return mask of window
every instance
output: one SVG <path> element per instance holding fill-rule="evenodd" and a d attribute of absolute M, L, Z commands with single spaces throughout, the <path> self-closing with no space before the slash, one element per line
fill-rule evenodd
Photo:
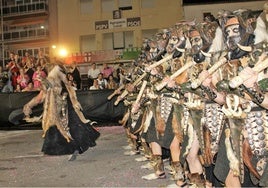
<path fill-rule="evenodd" d="M 92 14 L 93 12 L 93 0 L 80 0 L 80 13 L 83 14 Z"/>
<path fill-rule="evenodd" d="M 18 5 L 23 4 L 23 0 L 16 0 L 16 5 Z"/>
<path fill-rule="evenodd" d="M 114 1 L 115 0 L 102 0 L 102 12 L 113 12 L 111 11 L 115 10 Z"/>
<path fill-rule="evenodd" d="M 125 39 L 124 32 L 116 32 L 114 33 L 113 34 L 113 49 L 124 49 L 125 47 Z"/>
<path fill-rule="evenodd" d="M 83 52 L 87 52 L 94 51 L 96 50 L 95 43 L 95 35 L 86 35 L 84 36 L 80 36 L 80 48 L 81 50 L 79 51 Z"/>
<path fill-rule="evenodd" d="M 132 48 L 133 46 L 133 42 L 134 38 L 133 35 L 133 31 L 126 31 L 124 32 L 125 40 L 125 47 L 128 48 Z"/>
<path fill-rule="evenodd" d="M 112 50 L 113 48 L 113 33 L 104 33 L 103 36 L 103 50 Z"/>
<path fill-rule="evenodd" d="M 118 1 L 119 5 L 119 10 L 132 10 L 132 7 L 131 0 L 120 0 Z"/>

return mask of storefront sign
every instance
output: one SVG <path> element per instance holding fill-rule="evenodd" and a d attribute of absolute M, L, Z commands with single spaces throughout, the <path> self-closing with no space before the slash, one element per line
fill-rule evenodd
<path fill-rule="evenodd" d="M 95 30 L 100 30 L 109 29 L 109 27 L 108 20 L 104 20 L 106 21 L 96 21 L 95 24 Z"/>
<path fill-rule="evenodd" d="M 129 18 L 125 19 L 125 18 L 109 20 L 100 21 L 96 21 L 95 24 L 95 30 L 99 30 L 112 29 L 117 28 L 132 27 L 141 26 L 141 21 L 140 17 L 137 17 L 133 18 Z"/>
<path fill-rule="evenodd" d="M 127 27 L 132 27 L 141 26 L 141 21 L 140 17 L 136 17 L 134 18 L 127 18 Z"/>
<path fill-rule="evenodd" d="M 117 28 L 121 28 L 126 27 L 127 23 L 126 25 L 126 19 L 122 18 L 123 19 L 119 19 L 109 20 L 109 29 Z"/>

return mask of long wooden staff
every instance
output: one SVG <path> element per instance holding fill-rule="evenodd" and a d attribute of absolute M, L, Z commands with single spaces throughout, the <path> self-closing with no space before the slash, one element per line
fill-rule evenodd
<path fill-rule="evenodd" d="M 127 89 L 125 89 L 120 96 L 118 96 L 116 101 L 115 101 L 114 105 L 118 105 L 118 104 L 128 93 Z M 147 74 L 145 71 L 140 77 L 135 80 L 135 82 L 131 85 L 135 86 L 138 85 L 141 81 Z"/>
<path fill-rule="evenodd" d="M 230 80 L 229 85 L 232 88 L 236 88 L 242 84 L 243 84 L 243 82 L 247 80 L 252 76 L 250 75 L 239 75 L 235 77 Z M 267 57 L 264 61 L 260 62 L 259 62 L 251 69 L 254 71 L 258 73 L 264 70 L 264 69 L 268 67 L 268 59 Z"/>
<path fill-rule="evenodd" d="M 154 68 L 172 59 L 173 58 L 173 54 L 174 53 L 170 54 L 162 59 L 152 64 L 145 68 L 146 71 L 148 72 L 152 70 Z"/>
<path fill-rule="evenodd" d="M 111 100 L 114 96 L 119 94 L 119 93 L 125 86 L 123 83 L 120 87 L 115 90 L 114 91 L 114 92 L 106 98 L 109 100 Z"/>
<path fill-rule="evenodd" d="M 142 84 L 141 88 L 137 97 L 134 103 L 133 102 L 133 106 L 136 106 L 137 108 L 137 104 L 138 105 L 143 94 L 147 84 L 147 82 L 145 79 Z M 135 113 L 137 109 L 135 107 L 133 108 L 132 109 L 132 113 Z"/>
<path fill-rule="evenodd" d="M 172 80 L 179 76 L 181 74 L 189 68 L 196 64 L 194 61 L 190 61 L 188 62 L 179 69 L 168 78 L 171 80 Z M 168 84 L 168 82 L 166 81 L 162 81 L 160 84 L 156 85 L 156 89 L 159 91 L 160 90 Z"/>
<path fill-rule="evenodd" d="M 223 57 L 210 68 L 208 70 L 208 74 L 209 75 L 200 77 L 197 79 L 192 81 L 191 87 L 194 89 L 195 89 L 200 86 L 205 79 L 209 77 L 208 76 L 212 75 L 216 70 L 217 72 L 217 69 L 224 65 L 227 61 L 226 57 Z"/>

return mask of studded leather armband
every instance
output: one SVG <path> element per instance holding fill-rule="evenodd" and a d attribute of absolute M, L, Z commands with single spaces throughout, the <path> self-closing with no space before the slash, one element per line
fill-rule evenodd
<path fill-rule="evenodd" d="M 262 103 L 264 99 L 264 97 L 263 93 L 260 92 L 253 88 L 250 88 L 246 87 L 243 83 L 240 87 L 251 97 L 253 102 L 255 102 L 255 103 L 260 105 Z"/>
<path fill-rule="evenodd" d="M 207 95 L 211 100 L 214 100 L 217 96 L 217 95 L 211 88 L 201 85 L 200 87 Z"/>

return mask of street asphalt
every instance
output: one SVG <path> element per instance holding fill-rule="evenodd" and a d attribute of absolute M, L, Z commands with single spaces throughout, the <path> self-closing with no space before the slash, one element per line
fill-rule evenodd
<path fill-rule="evenodd" d="M 143 169 L 140 167 L 148 162 L 138 162 L 134 159 L 141 157 L 143 155 L 136 155 L 128 156 L 123 154 L 127 151 L 122 147 L 127 145 L 127 140 L 124 129 L 120 126 L 107 126 L 105 127 L 96 127 L 100 130 L 101 135 L 97 141 L 97 146 L 91 148 L 83 154 L 77 156 L 76 160 L 72 161 L 68 161 L 69 155 L 57 156 L 49 156 L 45 155 L 40 151 L 43 143 L 42 130 L 38 129 L 34 130 L 0 130 L 0 137 L 0 187 L 165 187 L 174 182 L 170 179 L 170 176 L 166 170 L 167 178 L 149 181 L 141 178 L 143 176 L 154 172 L 153 170 Z M 169 162 L 165 162 L 166 167 Z"/>

